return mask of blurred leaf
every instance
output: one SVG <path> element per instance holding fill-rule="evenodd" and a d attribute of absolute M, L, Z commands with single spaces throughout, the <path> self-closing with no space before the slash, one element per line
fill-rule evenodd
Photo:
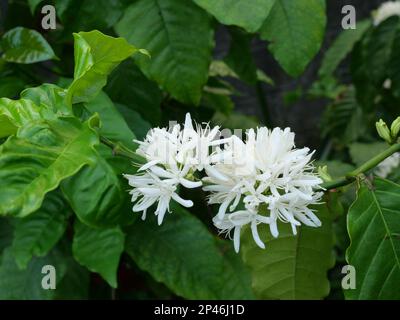
<path fill-rule="evenodd" d="M 219 125 L 223 128 L 226 128 L 234 130 L 237 129 L 246 129 L 255 128 L 260 125 L 260 123 L 258 119 L 254 117 L 245 115 L 243 114 L 236 113 L 234 112 L 227 116 L 220 112 L 216 112 L 211 120 L 211 122 Z"/>
<path fill-rule="evenodd" d="M 325 52 L 320 70 L 319 71 L 319 76 L 324 77 L 331 76 L 337 68 L 341 62 L 352 50 L 356 42 L 359 41 L 366 31 L 371 25 L 370 19 L 357 22 L 357 29 L 350 29 L 342 31 L 332 44 L 329 49 Z"/>
<path fill-rule="evenodd" d="M 47 195 L 40 209 L 29 216 L 22 219 L 18 219 L 16 223 L 12 248 L 13 253 L 17 264 L 20 269 L 25 269 L 32 257 L 38 257 L 45 256 L 55 245 L 63 235 L 67 226 L 67 221 L 68 213 L 64 202 L 59 193 L 54 192 Z"/>
<path fill-rule="evenodd" d="M 216 77 L 218 76 L 223 77 L 227 77 L 238 78 L 238 76 L 224 61 L 220 60 L 213 60 L 210 65 L 209 72 L 209 76 L 212 77 Z"/>
<path fill-rule="evenodd" d="M 0 97 L 13 98 L 17 97 L 22 90 L 23 90 L 25 86 L 25 82 L 22 79 L 15 76 L 9 76 L 5 77 L 1 77 L 0 80 Z"/>
<path fill-rule="evenodd" d="M 57 13 L 65 28 L 64 33 L 69 35 L 73 32 L 97 30 L 105 30 L 112 27 L 122 15 L 123 9 L 122 1 L 118 0 L 55 0 L 55 5 Z"/>
<path fill-rule="evenodd" d="M 75 231 L 72 248 L 74 257 L 80 264 L 87 267 L 90 271 L 98 273 L 109 283 L 109 285 L 115 288 L 117 287 L 117 269 L 119 264 L 120 256 L 124 248 L 124 242 L 125 236 L 119 227 L 100 229 L 91 228 L 77 221 L 76 222 L 74 227 Z"/>
<path fill-rule="evenodd" d="M 2 251 L 6 248 L 11 245 L 13 237 L 13 227 L 10 220 L 7 218 L 0 217 L 0 259 L 1 257 Z"/>
<path fill-rule="evenodd" d="M 184 103 L 197 105 L 200 101 L 202 88 L 207 81 L 209 65 L 211 58 L 211 52 L 213 45 L 213 32 L 209 18 L 206 12 L 190 1 L 172 0 L 139 0 L 126 9 L 123 17 L 117 24 L 115 28 L 118 34 L 125 37 L 130 42 L 140 47 L 146 48 L 151 53 L 151 60 L 147 57 L 135 57 L 139 66 L 147 77 L 156 81 L 175 98 Z"/>
<path fill-rule="evenodd" d="M 246 271 L 237 259 L 232 260 L 232 253 L 228 253 L 228 249 L 220 250 L 215 239 L 200 221 L 181 207 L 174 205 L 171 215 L 167 216 L 165 221 L 161 226 L 157 226 L 155 218 L 151 215 L 146 221 L 137 221 L 130 227 L 126 242 L 126 251 L 140 268 L 148 272 L 158 281 L 162 282 L 179 296 L 189 299 L 251 299 L 252 295 L 249 283 L 245 275 Z"/>
<path fill-rule="evenodd" d="M 257 68 L 254 61 L 251 51 L 251 43 L 252 37 L 240 30 L 233 29 L 230 31 L 231 37 L 231 43 L 229 51 L 225 59 L 226 63 L 238 74 L 241 79 L 250 84 L 254 84 L 257 80 Z"/>
<path fill-rule="evenodd" d="M 372 110 L 373 106 L 376 101 L 376 97 L 382 89 L 384 81 L 390 77 L 389 65 L 392 58 L 397 59 L 398 53 L 392 51 L 396 48 L 394 44 L 397 38 L 396 34 L 400 32 L 400 21 L 399 17 L 390 17 L 379 25 L 369 30 L 355 48 L 352 55 L 352 59 L 351 70 L 354 84 L 357 90 L 357 98 L 361 106 L 365 110 Z"/>
<path fill-rule="evenodd" d="M 30 8 L 32 14 L 34 14 L 35 11 L 37 6 L 44 0 L 28 0 L 28 4 Z"/>
<path fill-rule="evenodd" d="M 2 38 L 1 43 L 2 50 L 3 52 L 2 57 L 5 61 L 10 62 L 28 64 L 52 59 L 56 58 L 55 54 L 50 46 L 40 33 L 34 30 L 27 29 L 22 27 L 17 27 L 5 33 Z"/>
<path fill-rule="evenodd" d="M 114 102 L 118 102 L 137 112 L 146 120 L 154 126 L 160 125 L 161 111 L 160 107 L 162 99 L 162 92 L 155 83 L 147 79 L 134 63 L 132 60 L 127 60 L 117 67 L 115 71 L 110 76 L 105 90 L 109 96 Z"/>
<path fill-rule="evenodd" d="M 323 40 L 326 23 L 325 4 L 325 0 L 276 0 L 276 1 L 268 17 L 260 30 L 261 39 L 270 41 L 269 49 L 276 59 L 287 73 L 294 77 L 299 76 L 305 69 L 308 64 L 318 52 Z"/>
<path fill-rule="evenodd" d="M 255 0 L 251 1 L 243 0 L 225 0 L 221 1 L 207 0 L 194 0 L 195 3 L 210 13 L 221 23 L 227 25 L 234 25 L 242 27 L 248 32 L 253 33 L 257 31 L 268 16 L 276 0 Z"/>
<path fill-rule="evenodd" d="M 115 38 L 105 35 L 100 32 L 95 30 L 90 32 L 82 32 L 74 34 L 75 67 L 74 72 L 74 80 L 68 89 L 67 100 L 68 103 L 88 102 L 97 95 L 106 84 L 107 77 L 118 64 L 132 55 L 138 50 L 122 38 Z"/>
<path fill-rule="evenodd" d="M 39 122 L 27 125 L 20 129 L 16 137 L 10 137 L 5 143 L 0 146 L 0 190 L 0 214 L 6 214 L 21 217 L 26 216 L 40 208 L 45 195 L 56 188 L 62 180 L 74 174 L 87 164 L 94 163 L 95 159 L 95 152 L 93 146 L 98 143 L 98 136 L 91 126 L 92 119 L 83 124 L 72 118 L 64 118 L 55 121 Z"/>
<path fill-rule="evenodd" d="M 333 253 L 333 247 L 332 218 L 324 205 L 319 205 L 317 214 L 323 225 L 317 229 L 302 225 L 298 231 L 298 236 L 293 235 L 289 224 L 279 224 L 279 238 L 272 238 L 267 225 L 258 226 L 262 240 L 266 243 L 266 250 L 261 249 L 255 244 L 249 229 L 242 235 L 242 256 L 246 265 L 252 268 L 253 288 L 258 299 L 321 299 L 327 296 L 330 291 L 327 271 L 334 266 Z"/>
<path fill-rule="evenodd" d="M 383 151 L 388 147 L 386 143 L 384 142 L 375 142 L 371 143 L 353 143 L 349 145 L 349 149 L 351 158 L 353 162 L 356 166 L 360 166 Z"/>
<path fill-rule="evenodd" d="M 230 97 L 226 95 L 220 95 L 206 92 L 203 94 L 202 105 L 206 106 L 222 113 L 225 115 L 229 116 L 233 110 L 234 108 L 234 104 Z"/>
<path fill-rule="evenodd" d="M 321 166 L 327 165 L 328 169 L 328 173 L 333 177 L 331 178 L 337 178 L 341 177 L 354 170 L 356 168 L 353 165 L 336 160 L 332 160 L 328 161 L 315 161 L 314 164 L 316 167 Z"/>
<path fill-rule="evenodd" d="M 346 299 L 374 299 L 392 300 L 400 299 L 399 285 L 400 281 L 400 203 L 400 186 L 387 180 L 375 179 L 373 189 L 363 185 L 358 192 L 358 197 L 349 210 L 348 219 L 348 229 L 351 240 L 351 244 L 347 251 L 346 257 L 349 264 L 355 267 L 356 273 L 356 289 L 344 291 Z"/>

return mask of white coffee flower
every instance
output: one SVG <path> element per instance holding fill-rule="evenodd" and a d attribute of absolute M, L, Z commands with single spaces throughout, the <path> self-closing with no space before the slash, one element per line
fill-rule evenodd
<path fill-rule="evenodd" d="M 313 204 L 317 204 L 322 196 L 322 192 L 316 192 L 322 181 L 313 171 L 313 167 L 310 163 L 312 155 L 307 148 L 295 149 L 294 135 L 289 128 L 282 130 L 278 128 L 270 130 L 264 127 L 248 131 L 246 141 L 235 138 L 228 142 L 220 152 L 225 155 L 221 157 L 228 162 L 216 164 L 214 168 L 222 175 L 228 178 L 225 182 L 211 175 L 203 180 L 205 191 L 211 192 L 209 199 L 209 204 L 220 204 L 218 213 L 213 223 L 221 229 L 230 218 L 228 210 L 233 211 L 241 200 L 247 211 L 256 212 L 262 208 L 266 209 L 271 233 L 275 238 L 279 235 L 277 224 L 278 220 L 292 225 L 293 234 L 297 234 L 297 227 L 303 224 L 314 227 L 320 226 L 321 222 L 308 207 Z M 260 240 L 253 232 L 254 239 L 258 244 Z"/>
<path fill-rule="evenodd" d="M 250 208 L 247 210 L 243 210 L 235 212 L 225 215 L 222 220 L 216 216 L 213 220 L 214 224 L 220 231 L 220 233 L 225 233 L 230 236 L 232 229 L 234 232 L 233 238 L 235 251 L 239 253 L 240 243 L 240 236 L 241 228 L 249 223 L 253 238 L 258 246 L 264 250 L 265 246 L 260 237 L 257 229 L 257 225 L 261 223 L 268 224 L 270 219 L 257 213 L 254 209 Z"/>
<path fill-rule="evenodd" d="M 203 128 L 197 125 L 197 130 L 193 129 L 192 120 L 189 113 L 187 114 L 185 124 L 182 130 L 180 125 L 175 125 L 170 128 L 155 128 L 149 131 L 144 141 L 136 141 L 139 145 L 136 152 L 147 160 L 147 163 L 140 167 L 137 175 L 123 175 L 128 179 L 129 183 L 133 188 L 130 192 L 132 195 L 132 202 L 136 202 L 133 208 L 134 212 L 143 212 L 143 218 L 146 218 L 146 213 L 148 208 L 157 202 L 157 208 L 154 213 L 158 218 L 158 223 L 161 224 L 166 212 L 169 211 L 169 204 L 172 199 L 176 201 L 185 207 L 189 207 L 193 206 L 192 201 L 182 199 L 176 192 L 180 184 L 186 188 L 196 188 L 202 185 L 202 181 L 193 181 L 193 174 L 198 170 L 204 169 L 213 171 L 211 164 L 217 162 L 210 148 L 214 146 L 219 145 L 225 141 L 216 139 L 219 134 L 219 127 L 211 129 L 208 124 Z"/>
<path fill-rule="evenodd" d="M 386 178 L 395 168 L 399 167 L 400 163 L 400 153 L 394 153 L 394 154 L 390 156 L 380 163 L 378 165 L 375 169 L 374 171 L 376 175 L 382 178 Z"/>
<path fill-rule="evenodd" d="M 374 25 L 378 25 L 382 22 L 388 18 L 392 16 L 400 16 L 400 1 L 389 1 L 384 3 L 377 9 L 377 10 L 374 14 L 373 18 L 374 22 Z"/>

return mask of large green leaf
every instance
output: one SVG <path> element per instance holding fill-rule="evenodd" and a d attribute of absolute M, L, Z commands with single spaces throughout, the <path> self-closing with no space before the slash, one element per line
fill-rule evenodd
<path fill-rule="evenodd" d="M 18 219 L 15 226 L 14 237 L 12 246 L 12 250 L 17 264 L 20 269 L 25 269 L 33 256 L 40 257 L 46 255 L 52 249 L 62 236 L 67 226 L 67 222 L 68 212 L 65 206 L 65 203 L 58 192 L 54 192 L 47 195 L 40 209 L 31 215 L 22 219 Z"/>
<path fill-rule="evenodd" d="M 2 57 L 5 61 L 19 63 L 29 64 L 56 58 L 55 54 L 50 46 L 40 33 L 34 30 L 27 29 L 22 27 L 17 27 L 4 34 L 1 41 L 1 47 L 3 52 Z"/>
<path fill-rule="evenodd" d="M 11 245 L 13 237 L 13 227 L 10 220 L 7 218 L 0 217 L 0 257 L 2 252 L 5 248 L 6 248 Z"/>
<path fill-rule="evenodd" d="M 100 227 L 116 225 L 121 221 L 122 214 L 121 207 L 123 201 L 125 197 L 124 190 L 115 171 L 105 158 L 107 156 L 111 157 L 111 153 L 104 145 L 100 150 L 102 154 L 97 154 L 95 163 L 84 167 L 75 175 L 63 181 L 62 186 L 63 192 L 77 216 L 84 223 L 93 227 Z"/>
<path fill-rule="evenodd" d="M 334 265 L 333 252 L 333 242 L 332 219 L 326 207 L 321 204 L 317 214 L 322 223 L 322 227 L 316 228 L 307 227 L 303 225 L 298 231 L 297 237 L 293 235 L 291 228 L 288 224 L 279 224 L 279 238 L 272 238 L 267 225 L 259 226 L 260 236 L 267 246 L 263 251 L 254 242 L 250 230 L 246 230 L 242 237 L 242 255 L 245 262 L 252 270 L 253 288 L 257 297 L 263 299 L 321 299 L 328 295 L 330 288 L 326 272 Z"/>
<path fill-rule="evenodd" d="M 123 38 L 115 38 L 105 35 L 100 32 L 96 31 L 86 32 L 74 33 L 74 49 L 75 59 L 74 80 L 68 89 L 67 100 L 68 103 L 88 102 L 99 93 L 106 84 L 108 74 L 122 61 L 129 57 L 137 51 L 135 47 L 131 45 Z"/>
<path fill-rule="evenodd" d="M 160 227 L 158 227 L 152 214 L 146 221 L 136 221 L 129 230 L 126 242 L 126 250 L 140 268 L 148 272 L 158 281 L 162 282 L 179 296 L 190 299 L 241 299 L 252 298 L 249 280 L 246 276 L 246 272 L 239 260 L 232 261 L 231 248 L 226 248 L 221 252 L 219 244 L 200 221 L 180 207 L 173 205 L 173 212 Z"/>
<path fill-rule="evenodd" d="M 355 267 L 356 275 L 356 289 L 350 290 L 345 290 L 345 296 L 349 299 L 400 299 L 400 292 L 399 288 L 400 278 L 400 186 L 387 180 L 376 179 L 373 186 L 362 185 L 358 193 L 357 199 L 350 208 L 348 216 L 348 229 L 351 240 L 351 244 L 346 253 L 346 258 L 349 264 Z"/>
<path fill-rule="evenodd" d="M 161 109 L 162 93 L 157 84 L 147 79 L 137 66 L 134 64 L 133 60 L 127 60 L 120 64 L 110 76 L 105 90 L 110 97 L 114 102 L 118 102 L 125 105 L 130 109 L 137 111 L 143 118 L 155 126 L 160 125 L 161 113 Z"/>
<path fill-rule="evenodd" d="M 213 45 L 213 32 L 208 14 L 191 1 L 171 0 L 139 0 L 127 8 L 124 15 L 115 28 L 118 34 L 125 37 L 130 42 L 147 49 L 151 55 L 151 59 L 144 57 L 137 57 L 137 62 L 147 77 L 156 81 L 174 97 L 184 103 L 198 104 L 201 97 L 201 90 L 207 80 L 208 68 L 211 58 L 211 53 Z"/>
<path fill-rule="evenodd" d="M 6 214 L 23 217 L 39 209 L 46 194 L 57 187 L 62 180 L 76 173 L 86 164 L 93 164 L 96 159 L 94 145 L 98 144 L 98 135 L 92 127 L 97 118 L 92 118 L 83 124 L 75 118 L 61 118 L 53 121 L 37 122 L 26 125 L 19 130 L 17 136 L 13 136 L 0 146 L 0 190 L 0 214 Z"/>
<path fill-rule="evenodd" d="M 140 114 L 129 107 L 123 104 L 116 103 L 115 105 L 120 113 L 122 114 L 124 118 L 128 125 L 134 133 L 138 140 L 143 140 L 149 131 L 152 127 L 152 126 L 148 121 L 144 120 Z"/>
<path fill-rule="evenodd" d="M 326 76 L 330 76 L 337 68 L 343 59 L 350 53 L 354 46 L 357 41 L 359 41 L 371 24 L 370 19 L 364 20 L 357 23 L 357 29 L 352 29 L 344 30 L 335 40 L 324 56 L 321 67 L 318 74 L 322 77 Z"/>
<path fill-rule="evenodd" d="M 245 0 L 222 0 L 218 1 L 212 0 L 194 0 L 198 5 L 213 15 L 220 23 L 228 25 L 234 25 L 242 27 L 251 33 L 257 31 L 261 26 L 268 15 L 276 0 L 255 0 L 251 1 Z"/>
<path fill-rule="evenodd" d="M 77 221 L 76 222 L 74 227 L 75 231 L 72 248 L 75 259 L 82 265 L 87 267 L 90 271 L 99 273 L 113 288 L 117 287 L 117 271 L 121 254 L 123 253 L 125 236 L 119 227 L 99 229 L 91 228 Z"/>
<path fill-rule="evenodd" d="M 325 7 L 325 0 L 276 0 L 271 12 L 262 27 L 260 31 L 262 39 L 270 41 L 269 49 L 286 72 L 292 76 L 299 76 L 304 70 L 308 64 L 318 52 L 323 40 L 326 22 Z"/>

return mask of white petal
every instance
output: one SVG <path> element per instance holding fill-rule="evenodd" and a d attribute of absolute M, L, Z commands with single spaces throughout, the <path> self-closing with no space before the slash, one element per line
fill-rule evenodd
<path fill-rule="evenodd" d="M 257 227 L 257 223 L 255 221 L 251 223 L 251 229 L 253 238 L 255 242 L 260 248 L 265 249 L 265 245 L 261 240 L 258 233 Z"/>
<path fill-rule="evenodd" d="M 191 181 L 184 178 L 181 178 L 179 181 L 183 186 L 190 189 L 200 187 L 202 186 L 202 182 L 200 181 Z"/>
<path fill-rule="evenodd" d="M 191 207 L 193 206 L 193 202 L 190 200 L 186 200 L 180 197 L 177 193 L 173 193 L 172 196 L 173 199 L 177 202 L 183 206 L 189 208 L 187 207 Z"/>
<path fill-rule="evenodd" d="M 242 227 L 238 226 L 236 228 L 235 226 L 234 233 L 234 237 L 233 242 L 234 240 L 234 246 L 236 253 L 238 253 L 240 248 L 240 234 L 241 228 Z"/>
<path fill-rule="evenodd" d="M 159 163 L 161 161 L 157 160 L 153 160 L 140 167 L 138 171 L 142 171 L 146 170 L 155 165 Z"/>
<path fill-rule="evenodd" d="M 270 223 L 270 231 L 273 237 L 276 238 L 280 235 L 279 234 L 277 227 L 277 223 L 276 220 L 271 220 Z"/>

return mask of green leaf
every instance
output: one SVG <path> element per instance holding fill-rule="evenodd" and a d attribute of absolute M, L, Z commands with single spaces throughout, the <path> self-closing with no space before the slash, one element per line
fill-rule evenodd
<path fill-rule="evenodd" d="M 3 256 L 0 256 L 0 299 L 26 299 L 30 300 L 57 299 L 87 299 L 89 284 L 89 275 L 88 271 L 76 263 L 72 258 L 69 247 L 63 242 L 52 250 L 47 256 L 38 258 L 33 258 L 25 270 L 19 270 L 15 262 L 11 247 L 5 250 Z M 41 284 L 45 274 L 42 273 L 42 268 L 46 265 L 54 266 L 56 273 L 56 289 L 52 290 L 44 290 Z"/>
<path fill-rule="evenodd" d="M 76 173 L 86 164 L 93 164 L 96 159 L 94 147 L 98 142 L 98 134 L 92 129 L 92 124 L 97 119 L 93 118 L 83 124 L 74 118 L 60 118 L 59 120 L 33 123 L 25 126 L 19 130 L 17 136 L 10 137 L 5 143 L 0 146 L 0 190 L 0 214 L 7 214 L 22 217 L 26 216 L 40 208 L 45 195 L 56 188 L 62 180 Z"/>
<path fill-rule="evenodd" d="M 291 227 L 287 224 L 279 224 L 279 238 L 272 238 L 267 225 L 259 226 L 260 235 L 266 246 L 265 250 L 261 249 L 255 244 L 249 228 L 242 235 L 241 247 L 243 260 L 252 270 L 253 288 L 257 297 L 263 299 L 320 299 L 326 297 L 330 290 L 327 272 L 334 265 L 333 254 L 333 237 L 331 217 L 326 207 L 321 204 L 317 214 L 322 223 L 322 227 L 316 228 L 307 227 L 303 225 L 298 231 L 297 237 L 292 234 Z"/>
<path fill-rule="evenodd" d="M 137 66 L 134 64 L 133 60 L 127 60 L 120 64 L 110 76 L 105 91 L 114 102 L 120 103 L 137 112 L 146 120 L 154 126 L 158 126 L 160 124 L 161 116 L 161 109 L 162 93 L 157 84 L 147 79 Z"/>
<path fill-rule="evenodd" d="M 106 85 L 107 77 L 118 64 L 132 55 L 138 50 L 122 38 L 115 38 L 105 35 L 100 32 L 96 31 L 86 32 L 74 33 L 74 49 L 75 59 L 74 80 L 68 89 L 67 98 L 68 104 L 72 103 L 87 102 L 94 98 L 101 90 Z"/>
<path fill-rule="evenodd" d="M 92 113 L 98 113 L 101 121 L 100 134 L 101 135 L 113 141 L 123 143 L 127 147 L 131 148 L 135 148 L 136 144 L 132 141 L 136 138 L 132 131 L 129 127 L 124 118 L 120 113 L 108 96 L 104 92 L 100 92 L 94 99 L 89 102 L 85 104 L 85 108 Z"/>
<path fill-rule="evenodd" d="M 216 112 L 212 118 L 211 122 L 219 125 L 223 128 L 226 128 L 234 130 L 237 129 L 247 129 L 254 128 L 260 125 L 259 120 L 255 117 L 250 116 L 234 112 L 229 115 L 226 115 L 220 112 Z"/>
<path fill-rule="evenodd" d="M 358 192 L 357 198 L 351 207 L 348 214 L 348 229 L 351 240 L 351 244 L 346 253 L 346 258 L 349 264 L 355 267 L 356 273 L 356 290 L 345 290 L 346 299 L 400 299 L 399 283 L 400 279 L 400 186 L 387 180 L 375 179 L 373 189 L 363 184 Z"/>
<path fill-rule="evenodd" d="M 0 138 L 15 134 L 20 127 L 38 120 L 54 120 L 61 116 L 73 115 L 72 110 L 65 102 L 65 90 L 54 85 L 50 84 L 44 84 L 40 86 L 26 89 L 21 93 L 21 99 L 17 100 L 13 100 L 6 98 L 0 98 Z"/>
<path fill-rule="evenodd" d="M 229 66 L 238 74 L 240 78 L 250 84 L 254 84 L 257 80 L 257 68 L 254 61 L 251 51 L 251 43 L 252 37 L 245 33 L 240 30 L 231 30 L 231 43 L 230 48 L 228 54 L 224 59 Z"/>
<path fill-rule="evenodd" d="M 28 64 L 52 59 L 56 58 L 55 54 L 50 46 L 40 33 L 34 30 L 28 29 L 21 27 L 17 27 L 11 30 L 10 30 L 4 34 L 1 41 L 1 45 L 3 53 L 2 57 L 5 61 L 10 62 Z"/>
<path fill-rule="evenodd" d="M 78 217 L 81 222 L 93 227 L 99 227 L 112 226 L 119 223 L 122 215 L 121 206 L 125 196 L 123 189 L 116 173 L 112 167 L 103 156 L 106 152 L 110 152 L 104 145 L 100 150 L 103 155 L 97 153 L 96 160 L 93 164 L 83 167 L 78 173 L 62 182 L 62 190 L 70 205 Z"/>
<path fill-rule="evenodd" d="M 151 215 L 146 221 L 137 221 L 130 227 L 126 242 L 126 251 L 142 270 L 149 272 L 155 280 L 161 282 L 178 295 L 188 299 L 251 299 L 252 295 L 249 281 L 246 282 L 246 271 L 237 259 L 231 261 L 232 255 L 226 247 L 224 252 L 220 250 L 219 244 L 199 220 L 178 206 L 174 205 L 172 212 L 161 226 L 157 226 L 155 218 Z"/>
<path fill-rule="evenodd" d="M 67 222 L 68 212 L 65 207 L 65 203 L 59 193 L 55 192 L 47 195 L 40 209 L 31 215 L 22 219 L 18 219 L 15 226 L 14 237 L 12 246 L 12 250 L 17 264 L 20 269 L 25 269 L 30 261 L 34 256 L 38 257 L 45 256 L 55 245 L 63 235 L 67 226 Z"/>
<path fill-rule="evenodd" d="M 355 43 L 359 41 L 366 31 L 371 25 L 370 19 L 357 22 L 357 28 L 345 30 L 340 33 L 331 46 L 326 52 L 323 59 L 321 67 L 319 71 L 319 76 L 323 77 L 332 75 L 342 61 L 352 50 L 355 44 Z"/>
<path fill-rule="evenodd" d="M 76 222 L 74 228 L 75 231 L 72 248 L 75 259 L 82 265 L 88 268 L 90 271 L 98 273 L 109 283 L 109 285 L 115 288 L 117 287 L 117 271 L 121 254 L 122 254 L 124 247 L 124 242 L 125 236 L 119 227 L 100 229 L 91 228 L 77 221 Z"/>
<path fill-rule="evenodd" d="M 184 103 L 197 105 L 200 101 L 202 88 L 207 81 L 208 71 L 213 45 L 213 31 L 207 13 L 190 1 L 172 0 L 138 0 L 125 10 L 124 15 L 115 28 L 118 34 L 125 37 L 128 41 L 146 49 L 151 53 L 151 59 L 144 57 L 135 57 L 138 65 L 147 77 L 156 81 L 175 98 Z"/>
<path fill-rule="evenodd" d="M 44 0 L 28 0 L 28 4 L 30 8 L 32 14 L 34 14 L 37 6 Z"/>
<path fill-rule="evenodd" d="M 357 98 L 363 108 L 367 110 L 371 110 L 382 87 L 385 80 L 391 77 L 390 65 L 392 59 L 397 59 L 398 52 L 394 51 L 396 42 L 400 31 L 400 18 L 393 16 L 383 22 L 376 27 L 370 29 L 356 46 L 353 52 L 352 57 L 351 70 L 354 84 L 357 90 Z"/>
<path fill-rule="evenodd" d="M 122 114 L 124 118 L 128 125 L 134 133 L 138 140 L 143 140 L 149 131 L 152 127 L 150 123 L 143 119 L 141 115 L 127 106 L 123 104 L 116 103 L 115 105 L 120 113 Z"/>
<path fill-rule="evenodd" d="M 269 48 L 275 58 L 289 75 L 294 76 L 299 76 L 305 69 L 308 64 L 318 52 L 322 43 L 324 36 L 324 31 L 326 23 L 325 4 L 325 0 L 276 0 L 271 12 L 260 30 L 261 39 L 270 41 Z"/>
<path fill-rule="evenodd" d="M 268 16 L 276 0 L 255 0 L 251 1 L 245 0 L 223 0 L 219 1 L 211 0 L 194 0 L 195 3 L 210 13 L 221 23 L 227 25 L 235 25 L 243 28 L 250 33 L 254 33 L 260 28 L 264 21 Z"/>
<path fill-rule="evenodd" d="M 30 100 L 42 109 L 51 109 L 53 113 L 59 116 L 72 116 L 73 114 L 72 108 L 66 103 L 66 90 L 58 86 L 53 84 L 49 84 L 45 83 L 37 87 L 27 88 L 21 92 L 21 99 L 26 99 Z M 48 119 L 52 119 L 54 117 L 47 117 Z"/>
<path fill-rule="evenodd" d="M 358 166 L 360 166 L 383 151 L 388 147 L 386 143 L 384 142 L 375 142 L 371 143 L 353 143 L 349 146 L 349 150 L 351 158 L 354 164 Z"/>

